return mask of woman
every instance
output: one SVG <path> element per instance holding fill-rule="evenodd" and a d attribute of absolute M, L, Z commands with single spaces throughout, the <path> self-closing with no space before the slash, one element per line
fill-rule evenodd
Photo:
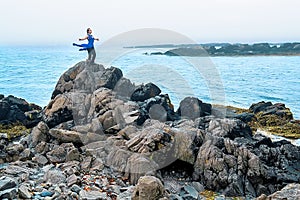
<path fill-rule="evenodd" d="M 100 41 L 99 40 L 99 38 L 97 38 L 93 37 L 91 28 L 88 28 L 87 31 L 87 36 L 83 37 L 84 38 L 79 38 L 79 41 L 88 40 L 88 44 L 79 44 L 73 43 L 73 46 L 83 47 L 78 50 L 80 51 L 87 50 L 88 52 L 88 57 L 87 62 L 94 63 L 96 57 L 96 53 L 94 47 L 94 40 Z"/>

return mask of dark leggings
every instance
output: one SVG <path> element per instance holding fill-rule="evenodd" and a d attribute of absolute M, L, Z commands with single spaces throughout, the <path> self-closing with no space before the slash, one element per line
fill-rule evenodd
<path fill-rule="evenodd" d="M 89 63 L 94 63 L 96 57 L 96 53 L 94 48 L 89 48 L 87 49 L 88 53 L 88 60 L 91 62 Z"/>

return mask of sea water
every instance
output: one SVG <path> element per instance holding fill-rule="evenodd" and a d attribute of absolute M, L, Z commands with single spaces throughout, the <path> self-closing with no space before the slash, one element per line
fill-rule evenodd
<path fill-rule="evenodd" d="M 186 96 L 195 96 L 205 102 L 212 103 L 221 103 L 240 107 L 247 108 L 253 103 L 261 101 L 281 102 L 291 109 L 295 118 L 300 118 L 300 75 L 299 71 L 300 63 L 300 56 L 268 56 L 234 57 L 191 58 L 171 57 L 160 55 L 154 56 L 144 55 L 144 53 L 154 51 L 150 49 L 139 49 L 130 51 L 114 57 L 110 64 L 121 69 L 124 76 L 130 79 L 137 84 L 151 82 L 155 83 L 161 88 L 163 93 L 168 93 L 176 108 L 181 100 Z M 58 46 L 2 46 L 0 49 L 0 94 L 17 96 L 25 99 L 29 102 L 44 106 L 49 102 L 52 92 L 60 75 L 70 67 L 74 66 L 78 62 L 86 59 L 86 52 L 81 52 L 71 46 L 64 47 Z M 97 51 L 97 62 L 102 62 L 105 58 L 105 54 Z"/>

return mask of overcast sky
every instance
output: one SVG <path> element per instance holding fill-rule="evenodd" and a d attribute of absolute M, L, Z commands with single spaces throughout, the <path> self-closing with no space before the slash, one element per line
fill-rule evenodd
<path fill-rule="evenodd" d="M 94 31 L 94 35 L 100 37 L 102 41 L 124 32 L 142 28 L 159 28 L 172 30 L 187 36 L 200 43 L 213 42 L 275 42 L 300 41 L 300 28 L 299 24 L 300 16 L 300 0 L 104 0 L 79 0 L 0 0 L 0 45 L 13 44 L 66 44 L 78 39 L 79 36 L 84 36 L 87 27 L 91 27 Z"/>

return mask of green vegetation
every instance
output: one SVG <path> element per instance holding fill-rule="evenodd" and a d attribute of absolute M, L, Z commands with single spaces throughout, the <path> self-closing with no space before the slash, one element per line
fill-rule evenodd
<path fill-rule="evenodd" d="M 10 140 L 17 137 L 29 134 L 30 133 L 30 129 L 26 128 L 24 125 L 17 123 L 16 124 L 8 125 L 0 125 L 0 133 L 7 133 L 8 139 Z"/>

